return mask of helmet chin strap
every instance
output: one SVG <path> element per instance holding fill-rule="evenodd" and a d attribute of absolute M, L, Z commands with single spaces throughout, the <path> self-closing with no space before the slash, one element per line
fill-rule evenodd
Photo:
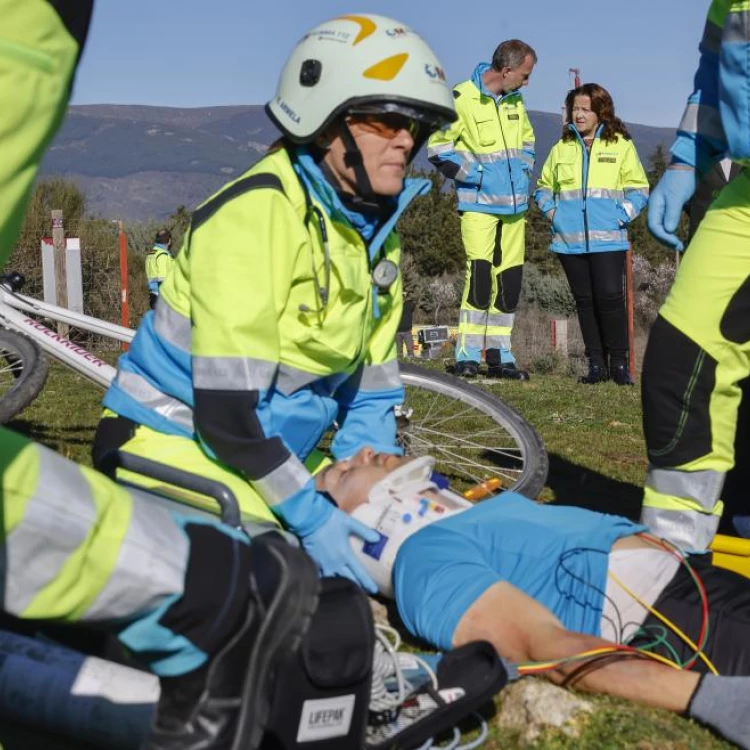
<path fill-rule="evenodd" d="M 353 168 L 355 176 L 355 182 L 357 194 L 350 199 L 352 205 L 362 210 L 380 212 L 383 207 L 383 199 L 374 193 L 370 179 L 364 164 L 363 156 L 354 138 L 348 125 L 344 119 L 340 133 L 345 149 L 344 161 L 347 167 Z"/>

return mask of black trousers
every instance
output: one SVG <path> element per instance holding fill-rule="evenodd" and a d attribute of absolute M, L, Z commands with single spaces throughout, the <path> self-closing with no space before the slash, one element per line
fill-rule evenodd
<path fill-rule="evenodd" d="M 628 352 L 627 315 L 624 288 L 624 265 L 626 253 L 622 250 L 571 255 L 558 254 L 575 300 L 587 357 L 592 365 L 607 366 L 628 365 Z"/>
<path fill-rule="evenodd" d="M 713 566 L 710 561 L 711 555 L 690 556 L 690 562 L 706 588 L 709 605 L 709 637 L 704 651 L 721 675 L 738 676 L 750 676 L 750 580 L 737 573 Z M 665 588 L 654 604 L 654 609 L 673 622 L 697 644 L 703 616 L 700 597 L 696 584 L 682 565 L 672 580 Z M 660 633 L 662 624 L 657 618 L 650 614 L 644 622 L 645 633 L 637 637 L 629 643 L 634 646 L 643 646 Z M 681 660 L 688 660 L 694 652 L 667 627 L 666 639 Z M 669 649 L 658 645 L 653 651 L 668 658 L 673 658 Z M 693 667 L 692 671 L 707 672 L 707 667 L 700 658 Z"/>

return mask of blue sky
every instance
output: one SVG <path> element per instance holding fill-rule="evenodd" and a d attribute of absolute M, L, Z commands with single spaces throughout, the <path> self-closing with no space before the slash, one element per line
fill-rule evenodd
<path fill-rule="evenodd" d="M 697 46 L 705 20 L 709 0 L 630 0 L 626 3 L 591 0 L 527 0 L 523 2 L 447 2 L 443 0 L 377 0 L 354 4 L 349 0 L 212 0 L 129 0 L 125 2 L 98 0 L 88 44 L 79 72 L 73 104 L 111 103 L 193 107 L 216 105 L 265 103 L 273 94 L 279 69 L 297 40 L 319 21 L 345 13 L 370 12 L 390 16 L 416 29 L 435 50 L 453 84 L 469 77 L 477 61 L 488 60 L 498 42 L 517 36 L 535 47 L 540 58 L 525 96 L 530 109 L 557 112 L 569 84 L 568 67 L 581 67 L 583 80 L 598 82 L 612 92 L 620 116 L 627 121 L 674 128 L 680 117 L 698 59 Z"/>

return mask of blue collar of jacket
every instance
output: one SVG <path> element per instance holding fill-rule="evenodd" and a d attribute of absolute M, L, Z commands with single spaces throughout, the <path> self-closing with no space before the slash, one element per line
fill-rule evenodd
<path fill-rule="evenodd" d="M 414 198 L 428 193 L 432 185 L 429 179 L 408 178 L 404 182 L 404 187 L 399 195 L 394 198 L 395 209 L 386 221 L 381 224 L 377 219 L 352 210 L 345 206 L 307 149 L 303 147 L 297 147 L 294 152 L 292 161 L 295 170 L 309 193 L 323 208 L 329 217 L 349 225 L 357 231 L 367 243 L 370 260 L 374 259 L 398 220 Z"/>
<path fill-rule="evenodd" d="M 585 150 L 585 143 L 582 137 L 577 129 L 573 123 L 568 123 L 568 129 L 575 134 L 579 142 L 583 145 Z M 600 123 L 596 131 L 594 136 L 594 140 L 598 139 L 603 131 L 604 125 L 603 123 Z"/>
<path fill-rule="evenodd" d="M 478 64 L 473 72 L 471 80 L 482 95 L 492 98 L 499 105 L 503 100 L 512 96 L 520 96 L 520 92 L 516 90 L 515 91 L 507 92 L 497 95 L 487 89 L 484 84 L 483 78 L 483 74 L 491 68 L 491 64 L 483 62 Z"/>
<path fill-rule="evenodd" d="M 154 244 L 152 248 L 152 252 L 156 253 L 161 252 L 169 252 L 167 245 L 159 243 L 154 243 Z"/>

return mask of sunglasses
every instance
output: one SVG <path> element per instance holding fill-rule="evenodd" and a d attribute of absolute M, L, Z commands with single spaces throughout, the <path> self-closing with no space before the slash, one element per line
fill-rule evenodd
<path fill-rule="evenodd" d="M 347 118 L 348 123 L 361 132 L 372 133 L 388 139 L 394 139 L 401 131 L 406 130 L 414 140 L 418 137 L 421 127 L 421 122 L 398 113 L 382 112 L 384 113 L 351 113 Z"/>

